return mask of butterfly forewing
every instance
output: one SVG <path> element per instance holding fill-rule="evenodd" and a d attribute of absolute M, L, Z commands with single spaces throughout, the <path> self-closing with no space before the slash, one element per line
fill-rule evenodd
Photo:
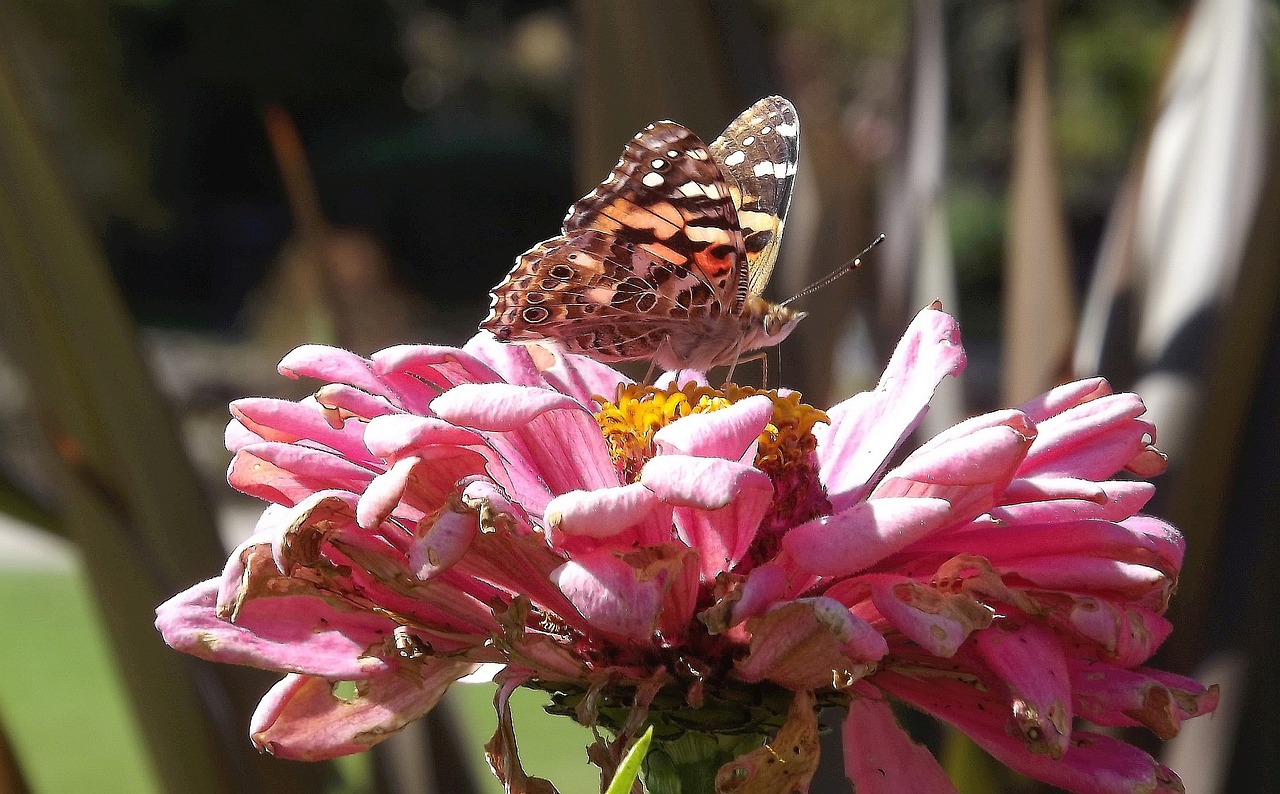
<path fill-rule="evenodd" d="M 799 120 L 793 104 L 783 97 L 771 96 L 759 101 L 738 116 L 710 146 L 712 154 L 729 184 L 738 215 L 748 261 L 748 287 L 750 295 L 760 295 L 767 284 L 777 258 L 786 213 L 790 203 L 799 154 Z"/>
<path fill-rule="evenodd" d="M 587 227 L 614 234 L 688 272 L 688 277 L 703 280 L 725 309 L 741 305 L 737 295 L 746 281 L 746 264 L 743 260 L 744 243 L 738 225 L 736 210 L 723 175 L 706 144 L 696 134 L 674 122 L 664 121 L 649 125 L 629 142 L 607 180 L 571 208 L 564 222 L 565 234 Z"/>

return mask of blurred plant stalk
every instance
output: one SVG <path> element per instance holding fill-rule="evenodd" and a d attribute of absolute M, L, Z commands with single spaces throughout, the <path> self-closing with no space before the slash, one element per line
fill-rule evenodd
<path fill-rule="evenodd" d="M 59 463 L 61 499 L 59 520 L 62 532 L 78 546 L 154 768 L 164 790 L 176 792 L 256 792 L 317 791 L 327 768 L 290 766 L 252 752 L 241 731 L 262 684 L 256 674 L 228 673 L 178 656 L 164 646 L 152 625 L 154 605 L 167 593 L 220 567 L 222 556 L 210 511 L 182 450 L 177 431 L 140 358 L 136 330 L 111 279 L 104 258 L 33 125 L 15 82 L 7 52 L 0 51 L 0 236 L 0 332 L 36 394 L 49 444 Z M 46 649 L 51 653 L 75 653 L 75 637 L 65 647 Z"/>

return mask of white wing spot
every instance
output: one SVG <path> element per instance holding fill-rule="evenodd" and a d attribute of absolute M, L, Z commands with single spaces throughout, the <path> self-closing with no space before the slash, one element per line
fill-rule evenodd
<path fill-rule="evenodd" d="M 754 136 L 747 136 L 743 141 L 743 145 L 750 146 L 754 144 L 756 140 Z"/>
<path fill-rule="evenodd" d="M 763 177 L 772 176 L 775 178 L 780 179 L 792 176 L 796 173 L 796 165 L 793 163 L 776 163 L 768 161 L 761 161 L 754 166 L 753 173 L 758 177 Z"/>
<path fill-rule="evenodd" d="M 664 179 L 660 174 L 651 171 L 645 174 L 642 178 L 642 183 L 648 187 L 655 188 L 664 184 Z"/>
<path fill-rule="evenodd" d="M 679 151 L 672 149 L 667 152 L 667 157 L 675 159 L 679 156 Z"/>
<path fill-rule="evenodd" d="M 696 182 L 690 181 L 678 186 L 677 192 L 686 197 L 693 197 L 705 195 L 703 186 Z"/>
<path fill-rule="evenodd" d="M 736 166 L 742 163 L 746 160 L 746 154 L 741 150 L 739 150 L 734 152 L 725 158 L 724 163 L 729 166 Z"/>
<path fill-rule="evenodd" d="M 708 157 L 707 151 L 704 149 L 691 149 L 688 153 L 690 157 L 696 160 L 705 161 Z"/>
<path fill-rule="evenodd" d="M 778 125 L 776 129 L 778 134 L 787 137 L 796 137 L 798 133 L 798 125 L 789 123 Z"/>
<path fill-rule="evenodd" d="M 760 131 L 761 135 L 768 135 L 772 131 L 772 127 L 767 125 L 762 127 Z"/>
<path fill-rule="evenodd" d="M 650 164 L 653 169 L 659 169 L 664 168 L 667 164 L 665 160 L 658 158 L 660 159 L 653 159 Z"/>
<path fill-rule="evenodd" d="M 708 184 L 703 186 L 704 195 L 714 200 L 718 200 L 723 197 L 718 186 L 714 184 Z"/>

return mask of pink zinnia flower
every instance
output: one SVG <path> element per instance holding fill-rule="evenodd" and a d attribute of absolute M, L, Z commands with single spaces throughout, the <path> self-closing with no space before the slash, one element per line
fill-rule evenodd
<path fill-rule="evenodd" d="M 1073 791 L 1180 791 L 1175 774 L 1130 744 L 1077 726 L 1146 726 L 1164 739 L 1217 704 L 1217 688 L 1141 666 L 1171 630 L 1163 616 L 1182 561 L 1183 539 L 1172 526 L 1139 513 L 1154 488 L 1140 479 L 1164 468 L 1140 400 L 1095 379 L 1064 385 L 1020 407 L 967 420 L 894 462 L 943 376 L 959 374 L 966 361 L 953 318 L 926 308 L 907 331 L 878 386 L 823 413 L 788 395 L 731 386 L 713 390 L 686 372 L 667 377 L 681 386 L 643 387 L 592 361 L 540 347 L 507 346 L 481 334 L 462 349 L 403 345 L 366 358 L 313 345 L 287 355 L 280 371 L 330 382 L 305 401 L 249 399 L 236 402 L 227 435 L 231 485 L 273 503 L 218 578 L 198 584 L 159 607 L 157 624 L 171 646 L 204 657 L 287 673 L 262 700 L 250 730 L 255 745 L 286 758 L 320 759 L 363 750 L 430 710 L 453 682 L 486 662 L 499 665 L 499 728 L 488 749 L 495 771 L 512 791 L 528 785 L 515 753 L 507 697 L 521 684 L 550 692 L 554 709 L 613 734 L 590 752 L 607 774 L 646 722 L 658 728 L 647 775 L 679 778 L 688 790 L 805 791 L 817 761 L 816 705 L 843 706 L 845 769 L 860 792 L 952 791 L 938 764 L 899 727 L 889 703 L 904 702 L 962 730 L 1002 762 L 1025 774 Z M 711 758 L 684 765 L 666 750 L 701 735 L 713 737 Z M 335 695 L 337 682 L 355 682 L 354 696 Z"/>

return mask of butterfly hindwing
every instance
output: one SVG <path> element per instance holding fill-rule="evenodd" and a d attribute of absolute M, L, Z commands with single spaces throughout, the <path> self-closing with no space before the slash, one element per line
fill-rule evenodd
<path fill-rule="evenodd" d="M 571 352 L 585 353 L 607 362 L 651 357 L 674 327 L 688 325 L 692 310 L 720 313 L 710 288 L 700 279 L 692 277 L 687 270 L 616 234 L 592 228 L 575 230 L 543 242 L 521 256 L 508 278 L 493 291 L 491 315 L 482 325 L 504 341 L 523 341 L 554 337 Z"/>
<path fill-rule="evenodd" d="M 794 105 L 783 97 L 771 96 L 759 101 L 738 116 L 709 147 L 729 186 L 734 202 L 748 260 L 748 286 L 750 295 L 759 295 L 766 286 L 776 262 L 786 213 L 790 203 L 799 155 L 799 121 Z"/>

